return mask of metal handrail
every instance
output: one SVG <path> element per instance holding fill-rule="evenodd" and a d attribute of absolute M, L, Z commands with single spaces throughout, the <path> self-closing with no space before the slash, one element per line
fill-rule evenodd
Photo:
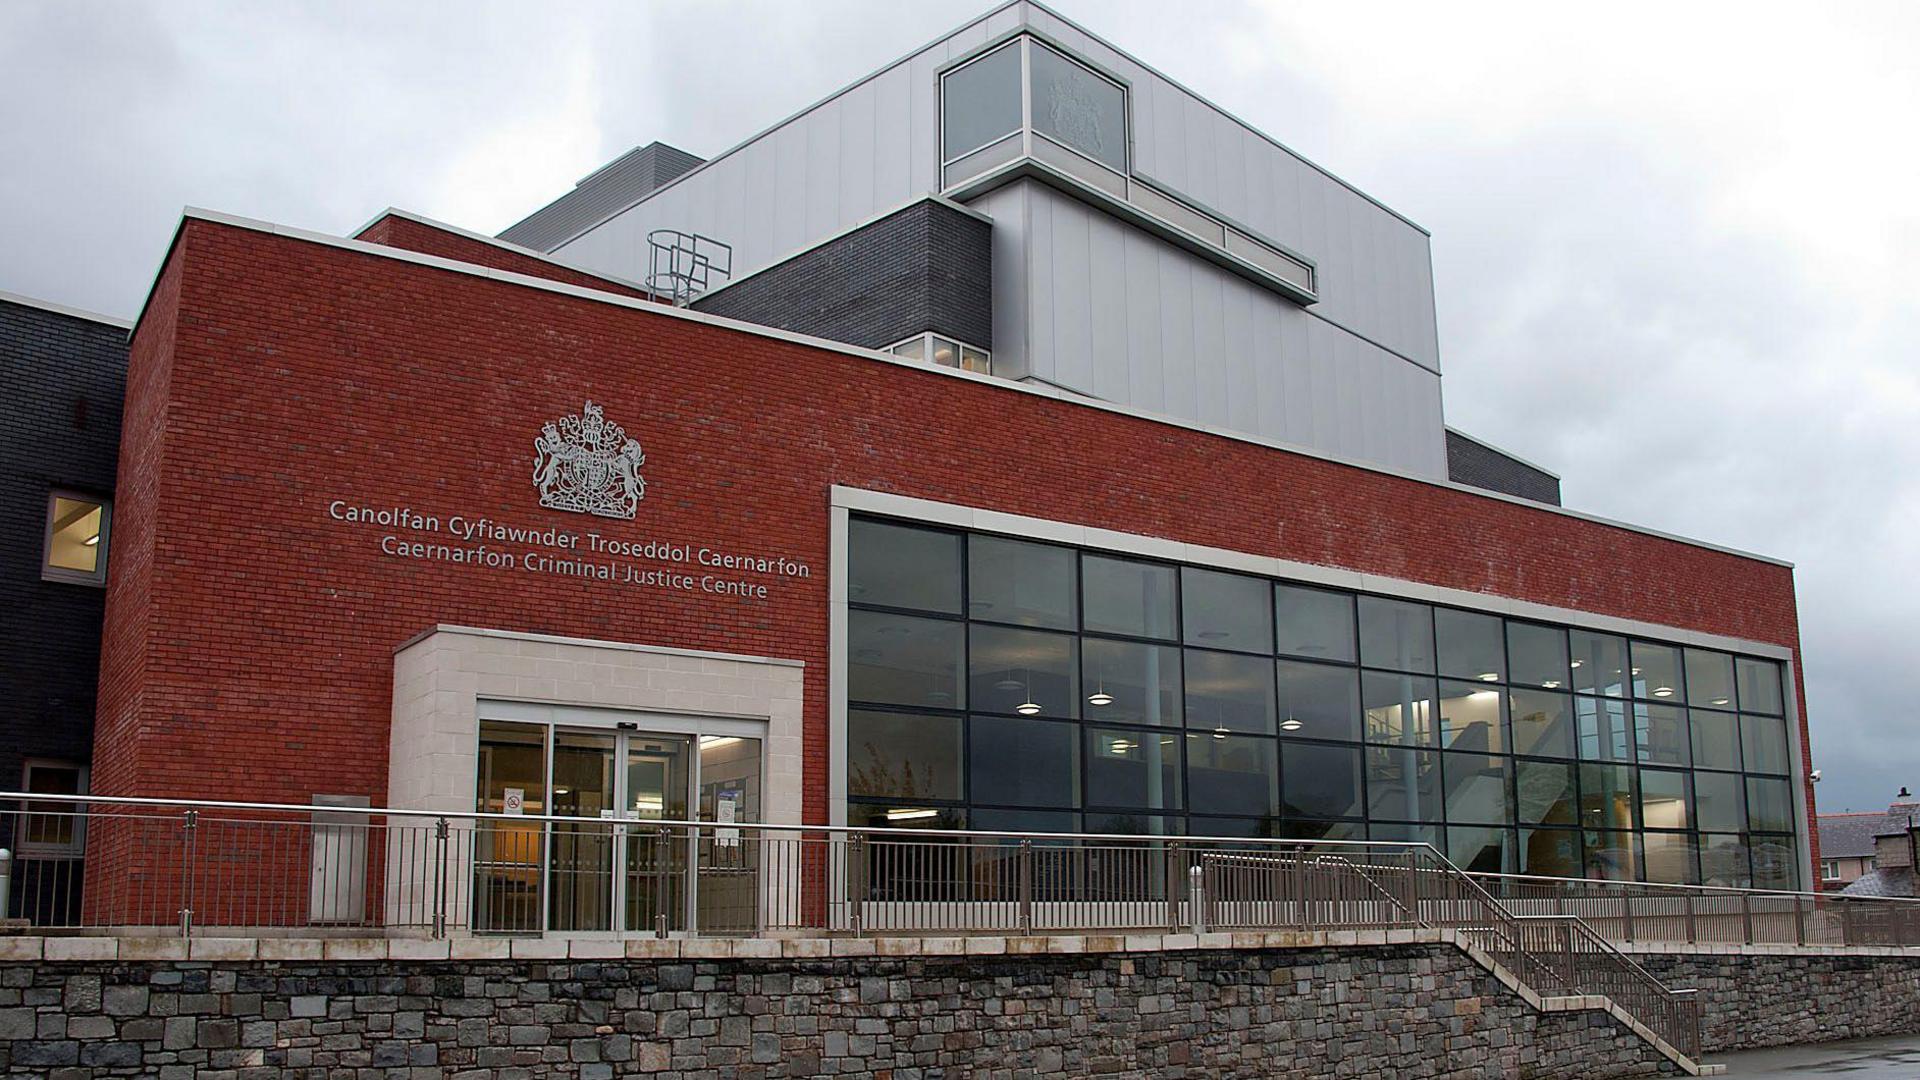
<path fill-rule="evenodd" d="M 1563 885 L 1592 890 L 1615 889 L 1631 889 L 1678 894 L 1711 895 L 1733 895 L 1746 894 L 1758 897 L 1787 897 L 1803 899 L 1886 902 L 1892 904 L 1920 905 L 1920 897 L 1862 896 L 1846 894 L 1837 891 L 1761 889 L 1751 887 L 1631 881 L 1599 878 L 1574 878 L 1546 875 L 1532 875 L 1477 871 L 1462 871 L 1474 879 L 1512 882 L 1522 884 Z"/>

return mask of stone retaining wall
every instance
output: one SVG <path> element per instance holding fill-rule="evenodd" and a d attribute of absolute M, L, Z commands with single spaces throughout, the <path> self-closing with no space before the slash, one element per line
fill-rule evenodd
<path fill-rule="evenodd" d="M 1823 1042 L 1862 1037 L 1920 1033 L 1920 952 L 1913 950 L 1796 950 L 1783 947 L 1766 951 L 1721 951 L 1647 952 L 1635 957 L 1668 986 L 1698 988 L 1702 999 L 1702 1043 L 1706 1056 L 1731 1050 Z"/>
<path fill-rule="evenodd" d="M 115 1076 L 235 1078 L 338 1076 L 341 1068 L 369 1076 L 594 1078 L 639 1073 L 673 1078 L 831 1076 L 902 1079 L 1069 1075 L 1136 1077 L 1616 1077 L 1672 1074 L 1676 1067 L 1604 1011 L 1538 1012 L 1451 944 L 1416 943 L 1379 946 L 1017 955 L 893 956 L 851 958 L 284 961 L 56 960 L 0 963 L 0 1069 L 63 1080 Z"/>

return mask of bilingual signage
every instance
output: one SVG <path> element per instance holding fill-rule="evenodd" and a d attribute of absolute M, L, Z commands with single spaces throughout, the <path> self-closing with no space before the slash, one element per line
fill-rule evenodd
<path fill-rule="evenodd" d="M 608 534 L 592 527 L 569 528 L 425 511 L 408 505 L 374 506 L 349 498 L 335 498 L 324 505 L 328 520 L 369 531 L 383 556 L 583 579 L 627 587 L 676 591 L 751 600 L 768 600 L 771 586 L 782 580 L 810 578 L 809 565 L 784 555 L 732 550 L 665 538 L 632 538 Z M 602 408 L 588 400 L 581 414 L 546 424 L 535 442 L 533 482 L 541 507 L 622 521 L 633 519 L 646 489 L 638 471 L 647 459 L 621 426 L 606 420 Z"/>

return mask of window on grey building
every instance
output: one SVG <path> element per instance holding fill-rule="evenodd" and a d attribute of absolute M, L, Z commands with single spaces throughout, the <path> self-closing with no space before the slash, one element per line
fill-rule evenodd
<path fill-rule="evenodd" d="M 1020 130 L 1022 123 L 1021 45 L 1016 40 L 947 73 L 942 77 L 942 160 L 947 163 Z"/>
<path fill-rule="evenodd" d="M 879 350 L 908 359 L 931 362 L 937 365 L 985 375 L 992 373 L 991 351 L 981 348 L 926 331 Z"/>
<path fill-rule="evenodd" d="M 110 500 L 57 490 L 48 495 L 41 576 L 47 580 L 96 585 L 105 584 L 111 509 Z"/>
<path fill-rule="evenodd" d="M 1033 130 L 1089 157 L 1121 174 L 1127 173 L 1127 133 L 1125 91 L 1119 84 L 1037 42 L 1031 51 Z"/>

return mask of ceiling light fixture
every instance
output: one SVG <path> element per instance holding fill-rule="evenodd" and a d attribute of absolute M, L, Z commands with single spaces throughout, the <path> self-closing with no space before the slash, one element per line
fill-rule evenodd
<path fill-rule="evenodd" d="M 1500 677 L 1499 672 L 1482 672 L 1478 677 L 1481 681 L 1490 682 L 1498 682 Z"/>
<path fill-rule="evenodd" d="M 1019 714 L 1025 716 L 1030 716 L 1038 714 L 1042 711 L 1042 706 L 1031 701 L 1025 701 L 1015 707 L 1015 711 Z"/>
<path fill-rule="evenodd" d="M 99 543 L 100 537 L 97 532 L 83 541 L 84 546 L 95 546 Z"/>
<path fill-rule="evenodd" d="M 1670 697 L 1675 693 L 1671 687 L 1661 686 L 1653 689 L 1651 693 L 1655 697 L 1663 698 Z"/>
<path fill-rule="evenodd" d="M 1281 730 L 1290 731 L 1298 730 L 1303 727 L 1303 722 L 1296 718 L 1290 717 L 1281 722 L 1279 726 Z"/>
<path fill-rule="evenodd" d="M 886 811 L 885 816 L 888 821 L 917 820 L 931 818 L 937 816 L 938 811 L 934 809 L 922 808 L 893 808 Z"/>
<path fill-rule="evenodd" d="M 1724 697 L 1712 699 L 1711 704 L 1724 706 L 1730 703 L 1730 699 Z"/>

